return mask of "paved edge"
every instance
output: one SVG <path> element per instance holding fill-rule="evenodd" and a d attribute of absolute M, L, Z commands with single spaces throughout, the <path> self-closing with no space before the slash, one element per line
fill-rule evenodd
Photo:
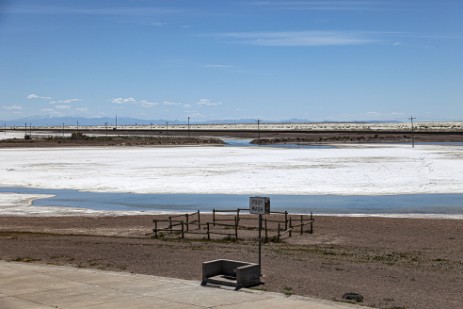
<path fill-rule="evenodd" d="M 232 289 L 216 286 L 200 287 L 200 281 L 187 280 L 149 275 L 60 266 L 31 263 L 11 262 L 0 260 L 0 307 L 6 309 L 13 308 L 17 309 L 40 308 L 80 308 L 84 306 L 88 308 L 125 308 L 129 303 L 132 308 L 241 308 L 247 307 L 268 309 L 275 308 L 283 308 L 340 309 L 369 308 L 353 304 L 345 303 L 294 295 L 288 296 L 280 293 L 244 288 L 237 292 Z"/>

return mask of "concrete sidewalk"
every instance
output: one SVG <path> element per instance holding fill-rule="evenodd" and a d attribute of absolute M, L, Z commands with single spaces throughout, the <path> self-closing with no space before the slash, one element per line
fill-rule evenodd
<path fill-rule="evenodd" d="M 133 275 L 129 274 L 76 268 L 0 261 L 0 309 L 85 308 L 109 308 L 113 309 L 122 308 L 204 308 L 263 308 L 267 309 L 278 308 L 342 309 L 367 308 L 354 305 L 332 302 L 305 297 L 293 296 L 287 297 L 283 294 L 244 289 L 237 291 L 224 288 L 208 287 L 201 287 L 199 281 L 192 281 L 144 275 Z"/>

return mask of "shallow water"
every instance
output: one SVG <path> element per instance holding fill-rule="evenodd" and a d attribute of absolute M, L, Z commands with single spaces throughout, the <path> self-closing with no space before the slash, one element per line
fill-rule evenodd
<path fill-rule="evenodd" d="M 278 144 L 262 144 L 264 145 L 250 144 L 253 139 L 231 138 L 220 138 L 225 142 L 225 146 L 230 147 L 258 147 L 281 148 L 286 148 L 290 149 L 299 148 L 325 149 L 332 149 L 336 147 L 332 145 L 310 144 L 305 144 L 307 145 L 301 144 L 286 143 Z"/>
<path fill-rule="evenodd" d="M 247 208 L 249 195 L 219 194 L 144 194 L 122 193 L 84 192 L 76 190 L 66 190 L 19 188 L 0 188 L 0 192 L 7 192 L 29 194 L 51 194 L 56 196 L 52 198 L 34 200 L 33 206 L 54 206 L 80 208 L 97 210 L 136 211 L 188 212 L 197 210 L 208 211 L 214 209 L 226 209 Z M 269 195 L 271 199 L 271 208 L 275 211 L 287 211 L 293 213 L 316 213 L 349 215 L 354 214 L 422 214 L 426 215 L 435 214 L 463 216 L 463 194 L 409 194 L 407 195 L 353 196 L 325 195 Z M 250 143 L 251 139 L 224 139 L 230 147 L 259 147 Z M 306 148 L 336 148 L 331 145 L 299 145 L 283 144 L 277 145 L 259 146 L 261 147 Z M 424 145 L 461 146 L 463 143 L 415 143 Z"/>
<path fill-rule="evenodd" d="M 332 144 L 301 144 L 293 143 L 271 144 L 265 144 L 261 145 L 251 144 L 252 139 L 240 138 L 234 138 L 220 137 L 225 142 L 225 146 L 232 147 L 260 147 L 283 148 L 293 149 L 295 148 L 330 149 L 336 148 L 336 146 Z M 463 146 L 463 142 L 415 142 L 415 146 L 426 145 L 452 146 Z M 392 142 L 390 143 L 383 143 L 386 144 L 399 144 L 397 145 L 412 144 L 409 142 L 398 143 L 396 142 Z M 370 144 L 378 144 L 374 142 Z M 348 144 L 341 144 L 344 145 L 350 145 Z"/>
<path fill-rule="evenodd" d="M 199 210 L 204 211 L 212 211 L 212 209 L 225 209 L 248 208 L 249 195 L 203 194 L 144 194 L 122 193 L 84 192 L 74 190 L 33 189 L 28 188 L 0 188 L 0 192 L 7 192 L 27 194 L 51 194 L 56 196 L 52 198 L 34 200 L 33 206 L 55 206 L 83 208 L 97 210 L 140 211 L 187 212 Z M 412 194 L 408 195 L 355 196 L 321 195 L 270 195 L 272 211 L 287 211 L 291 213 L 299 213 L 350 214 L 430 214 L 463 215 L 463 194 Z"/>

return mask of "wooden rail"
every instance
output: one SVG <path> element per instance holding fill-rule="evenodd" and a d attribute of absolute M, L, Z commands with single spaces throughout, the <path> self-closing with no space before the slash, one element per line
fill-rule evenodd
<path fill-rule="evenodd" d="M 190 225 L 197 225 L 197 229 L 200 230 L 201 228 L 201 224 L 200 211 L 192 213 L 181 214 L 179 215 L 169 216 L 168 219 L 153 219 L 154 227 L 153 232 L 156 238 L 158 236 L 158 232 L 165 231 L 171 234 L 175 232 L 179 232 L 182 234 L 182 238 L 184 238 L 184 233 L 190 231 Z M 158 223 L 166 223 L 168 222 L 170 224 L 166 227 L 162 228 L 158 227 Z M 189 218 L 197 216 L 196 220 L 192 220 Z M 181 229 L 173 229 L 177 226 L 181 226 Z M 175 218 L 185 218 L 185 220 L 178 220 Z"/>
<path fill-rule="evenodd" d="M 186 234 L 204 235 L 209 241 L 212 235 L 220 235 L 228 237 L 232 237 L 237 240 L 239 239 L 239 230 L 243 231 L 242 237 L 249 236 L 250 231 L 258 231 L 258 220 L 256 216 L 239 217 L 241 212 L 250 210 L 241 208 L 234 210 L 219 210 L 213 209 L 212 216 L 212 222 L 201 223 L 201 215 L 199 210 L 193 213 L 182 214 L 169 216 L 163 219 L 153 219 L 154 227 L 153 231 L 154 237 L 159 237 L 159 233 L 163 232 L 171 234 L 180 234 L 183 239 Z M 285 236 L 292 237 L 294 232 L 298 231 L 300 235 L 307 233 L 312 234 L 314 231 L 314 218 L 312 213 L 310 215 L 292 215 L 286 212 L 274 212 L 264 216 L 263 225 L 263 230 L 266 243 L 271 239 L 275 239 L 279 240 Z M 217 218 L 216 213 L 234 213 L 237 215 L 227 218 Z M 272 215 L 284 215 L 284 217 L 276 218 Z M 233 230 L 233 232 L 227 232 L 227 229 Z M 241 224 L 240 225 L 240 221 L 245 221 Z M 190 226 L 194 226 L 193 230 Z"/>

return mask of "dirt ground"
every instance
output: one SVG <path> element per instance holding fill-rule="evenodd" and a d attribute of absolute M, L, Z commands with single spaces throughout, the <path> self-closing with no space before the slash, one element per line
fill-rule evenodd
<path fill-rule="evenodd" d="M 108 135 L 107 131 L 98 131 L 103 136 L 97 137 L 89 137 L 84 134 L 94 134 L 94 131 L 85 129 L 80 131 L 66 130 L 74 136 L 70 138 L 61 138 L 57 136 L 53 138 L 38 138 L 34 130 L 31 139 L 0 140 L 0 148 L 31 147 L 66 147 L 89 146 L 150 146 L 201 145 L 223 145 L 222 137 L 251 139 L 253 144 L 328 144 L 359 143 L 412 143 L 412 134 L 408 131 L 394 131 L 380 130 L 370 131 L 348 130 L 338 131 L 334 130 L 318 131 L 283 130 L 262 130 L 258 132 L 254 130 L 172 130 L 168 131 L 150 130 L 123 130 L 113 131 Z M 463 142 L 463 132 L 448 130 L 419 130 L 414 132 L 413 138 L 415 142 Z M 50 132 L 60 133 L 60 130 L 49 130 Z"/>
<path fill-rule="evenodd" d="M 316 217 L 314 234 L 294 235 L 290 240 L 264 244 L 262 262 L 264 284 L 256 288 L 263 290 L 310 296 L 341 301 L 343 293 L 352 292 L 361 294 L 364 298 L 363 304 L 380 308 L 417 308 L 463 308 L 463 220 L 330 217 Z M 189 279 L 201 281 L 201 262 L 218 258 L 226 258 L 254 262 L 258 259 L 257 242 L 253 240 L 239 241 L 165 238 L 152 239 L 149 234 L 153 227 L 152 216 L 96 217 L 7 217 L 0 217 L 0 259 L 7 260 L 102 269 Z M 203 222 L 212 219 L 202 217 Z"/>
<path fill-rule="evenodd" d="M 57 137 L 53 138 L 15 139 L 0 140 L 0 148 L 21 148 L 44 147 L 63 147 L 106 146 L 167 146 L 190 145 L 223 145 L 223 141 L 217 138 L 189 137 L 184 136 L 180 137 L 164 137 L 156 136 L 148 137 L 126 136 L 110 136 L 110 137 L 88 138 L 90 139 L 78 138 L 61 138 Z"/>

